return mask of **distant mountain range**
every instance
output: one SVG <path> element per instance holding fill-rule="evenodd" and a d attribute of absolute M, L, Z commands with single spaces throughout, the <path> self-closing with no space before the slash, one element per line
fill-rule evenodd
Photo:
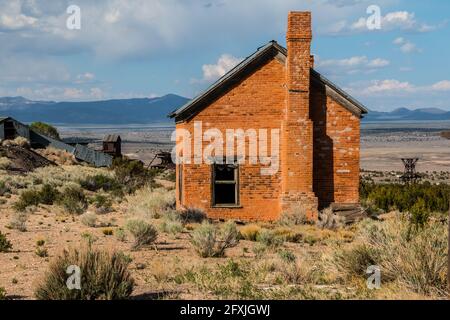
<path fill-rule="evenodd" d="M 400 108 L 390 112 L 370 111 L 368 115 L 366 115 L 363 121 L 366 122 L 376 121 L 378 122 L 401 121 L 413 121 L 422 120 L 426 121 L 435 120 L 450 120 L 450 112 L 436 108 L 424 108 L 420 109 L 412 110 L 405 108 Z"/>
<path fill-rule="evenodd" d="M 32 101 L 22 97 L 8 97 L 0 98 L 0 116 L 11 116 L 22 122 L 42 121 L 54 124 L 133 124 L 166 123 L 172 122 L 166 115 L 188 102 L 188 98 L 172 94 L 156 98 L 144 98 L 98 101 L 90 102 L 63 102 L 41 101 Z M 368 122 L 374 121 L 381 122 L 397 121 L 436 120 L 450 120 L 450 112 L 435 108 L 427 108 L 412 110 L 405 108 L 400 108 L 390 112 L 370 111 L 363 121 Z"/>
<path fill-rule="evenodd" d="M 129 124 L 168 123 L 173 121 L 167 118 L 168 114 L 186 103 L 189 99 L 173 94 L 169 94 L 162 97 L 154 98 L 143 98 L 85 102 L 63 102 L 41 101 L 32 101 L 22 97 L 8 97 L 0 98 L 0 116 L 10 116 L 22 122 L 30 122 L 41 121 L 56 124 Z"/>

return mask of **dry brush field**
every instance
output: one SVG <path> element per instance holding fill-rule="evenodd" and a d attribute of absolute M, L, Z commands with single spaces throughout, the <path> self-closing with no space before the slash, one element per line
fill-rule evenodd
<path fill-rule="evenodd" d="M 79 165 L 65 165 L 40 168 L 26 174 L 16 174 L 0 169 L 0 297 L 8 299 L 64 298 L 117 299 L 127 298 L 138 299 L 437 299 L 445 297 L 447 242 L 447 223 L 431 216 L 425 227 L 412 224 L 408 214 L 393 212 L 379 216 L 379 221 L 368 219 L 351 226 L 345 226 L 335 219 L 316 224 L 307 223 L 301 208 L 286 212 L 280 221 L 275 223 L 243 223 L 207 221 L 201 211 L 193 209 L 183 213 L 175 212 L 173 172 L 145 172 L 140 168 L 123 164 L 113 170 L 97 169 Z M 80 296 L 69 292 L 60 278 L 65 276 L 65 268 L 74 262 L 82 263 L 83 281 L 88 282 L 95 294 Z M 379 290 L 368 290 L 366 268 L 374 264 L 381 268 L 382 282 Z M 96 282 L 100 276 L 117 282 L 117 286 L 103 288 L 103 283 Z M 96 267 L 96 272 L 88 272 L 87 265 Z"/>

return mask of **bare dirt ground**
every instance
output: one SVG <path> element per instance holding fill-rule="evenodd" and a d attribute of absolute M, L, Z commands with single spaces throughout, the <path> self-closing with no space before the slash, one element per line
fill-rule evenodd
<path fill-rule="evenodd" d="M 450 167 L 450 140 L 440 137 L 439 132 L 413 132 L 395 131 L 387 133 L 383 132 L 363 132 L 361 142 L 361 168 L 366 170 L 381 171 L 403 171 L 404 169 L 401 158 L 420 158 L 417 167 L 418 172 L 449 171 Z"/>
<path fill-rule="evenodd" d="M 131 237 L 122 242 L 114 236 L 103 235 L 103 229 L 111 229 L 115 232 L 126 224 L 127 220 L 135 216 L 128 212 L 128 202 L 114 205 L 114 212 L 99 216 L 99 223 L 112 227 L 88 227 L 81 223 L 79 216 L 68 215 L 55 206 L 41 206 L 30 215 L 26 224 L 27 230 L 23 232 L 6 228 L 14 213 L 10 206 L 17 200 L 17 196 L 12 196 L 7 202 L 0 206 L 0 230 L 14 246 L 10 252 L 0 254 L 0 287 L 5 287 L 9 299 L 34 299 L 34 289 L 48 267 L 50 260 L 63 250 L 72 247 L 78 247 L 86 241 L 86 235 L 95 240 L 94 247 L 125 252 L 132 260 L 130 270 L 137 285 L 132 296 L 137 299 L 208 299 L 222 297 L 198 286 L 200 284 L 176 280 L 177 277 L 181 278 L 193 271 L 206 267 L 212 270 L 233 260 L 243 263 L 259 263 L 252 250 L 256 242 L 242 240 L 237 247 L 228 250 L 225 258 L 200 258 L 190 243 L 190 228 L 196 228 L 195 224 L 177 235 L 170 235 L 160 232 L 155 246 L 134 251 L 130 249 L 132 242 Z M 306 243 L 299 244 L 285 243 L 284 247 L 299 256 L 319 254 L 328 248 L 328 244 L 319 242 L 313 245 Z M 48 253 L 48 257 L 40 257 L 36 254 L 37 240 L 44 240 Z M 346 234 L 323 233 L 327 239 L 341 238 L 348 242 L 354 234 L 350 231 Z M 348 291 L 344 286 L 326 286 L 322 289 L 318 286 L 319 291 L 339 290 Z M 277 258 L 277 253 L 268 253 L 261 262 Z M 160 224 L 161 220 L 148 220 L 156 226 Z M 313 233 L 318 231 L 317 240 L 322 238 L 321 232 L 314 229 Z M 204 281 L 221 281 L 220 275 L 218 279 L 205 279 Z M 93 212 L 93 208 L 89 208 L 88 212 Z M 212 283 L 212 288 L 217 285 Z"/>

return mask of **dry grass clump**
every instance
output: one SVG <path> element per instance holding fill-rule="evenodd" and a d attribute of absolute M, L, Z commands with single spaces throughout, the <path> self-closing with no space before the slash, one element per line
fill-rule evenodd
<path fill-rule="evenodd" d="M 180 213 L 180 217 L 182 222 L 184 225 L 188 224 L 197 223 L 201 223 L 208 218 L 207 217 L 206 213 L 201 209 L 193 208 L 187 208 Z"/>
<path fill-rule="evenodd" d="M 93 213 L 85 213 L 80 217 L 80 221 L 85 225 L 92 228 L 96 227 L 97 217 L 97 215 Z"/>
<path fill-rule="evenodd" d="M 431 220 L 427 225 L 420 229 L 411 229 L 411 224 L 405 216 L 398 215 L 395 219 L 391 219 L 381 222 L 372 222 L 363 224 L 360 234 L 359 242 L 349 249 L 336 252 L 335 262 L 338 268 L 349 276 L 362 275 L 370 265 L 376 265 L 380 267 L 383 281 L 392 282 L 397 282 L 414 292 L 425 295 L 434 296 L 446 296 L 446 291 L 448 242 L 447 237 L 447 224 Z"/>
<path fill-rule="evenodd" d="M 11 248 L 12 250 L 12 245 L 11 243 L 1 231 L 0 233 L 0 253 L 8 252 Z"/>
<path fill-rule="evenodd" d="M 337 230 L 345 226 L 345 218 L 335 214 L 331 208 L 326 208 L 319 213 L 319 218 L 316 224 L 319 227 L 323 229 Z"/>
<path fill-rule="evenodd" d="M 160 226 L 161 231 L 168 234 L 175 236 L 180 233 L 184 231 L 184 227 L 182 223 L 180 215 L 175 211 L 171 211 L 166 213 Z"/>
<path fill-rule="evenodd" d="M 126 225 L 127 230 L 133 235 L 134 239 L 133 250 L 137 250 L 145 246 L 151 245 L 156 241 L 158 234 L 156 228 L 152 225 L 142 220 L 129 220 Z"/>
<path fill-rule="evenodd" d="M 79 184 L 79 181 L 89 176 L 100 174 L 109 176 L 113 176 L 113 173 L 103 168 L 95 168 L 84 166 L 50 166 L 39 168 L 25 175 L 5 175 L 1 177 L 7 187 L 12 191 L 10 192 L 17 194 L 19 190 L 21 190 L 45 184 L 48 184 L 56 187 L 63 188 L 69 185 Z"/>
<path fill-rule="evenodd" d="M 52 147 L 47 147 L 49 148 L 41 149 L 37 149 L 36 152 L 38 153 L 49 160 L 59 165 L 75 165 L 78 163 L 73 154 L 70 153 L 64 150 L 57 149 Z"/>
<path fill-rule="evenodd" d="M 242 238 L 249 241 L 257 241 L 257 238 L 260 233 L 262 230 L 262 229 L 259 225 L 255 224 L 251 224 L 241 227 L 239 231 Z"/>
<path fill-rule="evenodd" d="M 172 191 L 168 191 L 164 189 L 159 189 L 153 190 L 149 187 L 144 187 L 144 188 L 137 190 L 135 194 L 129 197 L 128 198 L 128 210 L 131 214 L 148 218 L 158 219 L 162 217 L 166 211 L 173 209 L 175 204 L 175 193 Z"/>
<path fill-rule="evenodd" d="M 60 206 L 68 213 L 73 214 L 80 215 L 84 213 L 88 206 L 88 202 L 81 188 L 75 185 L 73 186 L 69 186 L 65 188 L 61 193 L 57 201 Z"/>
<path fill-rule="evenodd" d="M 289 210 L 285 211 L 282 213 L 278 222 L 280 225 L 287 226 L 300 225 L 307 224 L 311 223 L 307 216 L 307 210 L 304 206 L 300 205 L 293 205 Z"/>
<path fill-rule="evenodd" d="M 214 225 L 208 222 L 205 222 L 199 227 L 192 232 L 192 237 L 191 242 L 200 257 L 206 258 L 209 257 L 224 257 L 226 249 L 234 247 L 239 243 L 239 234 L 235 222 L 229 221 L 223 225 L 220 229 Z"/>
<path fill-rule="evenodd" d="M 12 216 L 8 226 L 8 228 L 20 231 L 21 232 L 26 232 L 27 230 L 26 224 L 28 220 L 28 213 L 24 212 L 14 212 Z"/>
<path fill-rule="evenodd" d="M 47 272 L 35 291 L 36 298 L 40 300 L 116 300 L 128 298 L 132 293 L 134 286 L 134 282 L 128 269 L 129 265 L 129 260 L 123 253 L 102 251 L 94 249 L 89 245 L 80 249 L 75 249 L 65 250 L 52 261 Z M 67 285 L 68 280 L 70 275 L 74 275 L 75 269 L 69 269 L 70 266 L 79 266 L 81 279 L 80 284 L 82 290 L 70 290 Z"/>
<path fill-rule="evenodd" d="M 3 146 L 7 147 L 12 146 L 16 146 L 24 148 L 30 148 L 29 142 L 26 138 L 22 137 L 18 137 L 13 140 L 4 140 L 2 143 Z"/>
<path fill-rule="evenodd" d="M 11 160 L 7 159 L 9 158 L 4 157 L 0 157 L 0 170 L 8 170 L 12 164 Z"/>
<path fill-rule="evenodd" d="M 2 300 L 6 300 L 7 296 L 6 289 L 5 291 L 4 287 L 0 287 L 0 301 Z"/>

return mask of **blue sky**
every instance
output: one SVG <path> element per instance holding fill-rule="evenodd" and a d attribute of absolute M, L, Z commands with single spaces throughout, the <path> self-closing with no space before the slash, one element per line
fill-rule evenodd
<path fill-rule="evenodd" d="M 272 39 L 285 44 L 286 20 L 288 10 L 312 10 L 314 35 L 312 53 L 316 55 L 316 69 L 335 82 L 373 110 L 391 110 L 401 107 L 416 108 L 435 107 L 450 110 L 450 1 L 442 0 L 423 1 L 399 0 L 147 0 L 102 0 L 98 1 L 78 0 L 0 0 L 0 96 L 21 96 L 36 100 L 76 101 L 139 97 L 150 97 L 173 93 L 189 97 L 195 96 L 238 62 Z M 74 4 L 81 8 L 81 30 L 67 30 L 67 7 Z M 369 15 L 366 11 L 370 5 L 377 5 L 381 10 L 381 30 L 369 30 L 365 23 Z"/>

